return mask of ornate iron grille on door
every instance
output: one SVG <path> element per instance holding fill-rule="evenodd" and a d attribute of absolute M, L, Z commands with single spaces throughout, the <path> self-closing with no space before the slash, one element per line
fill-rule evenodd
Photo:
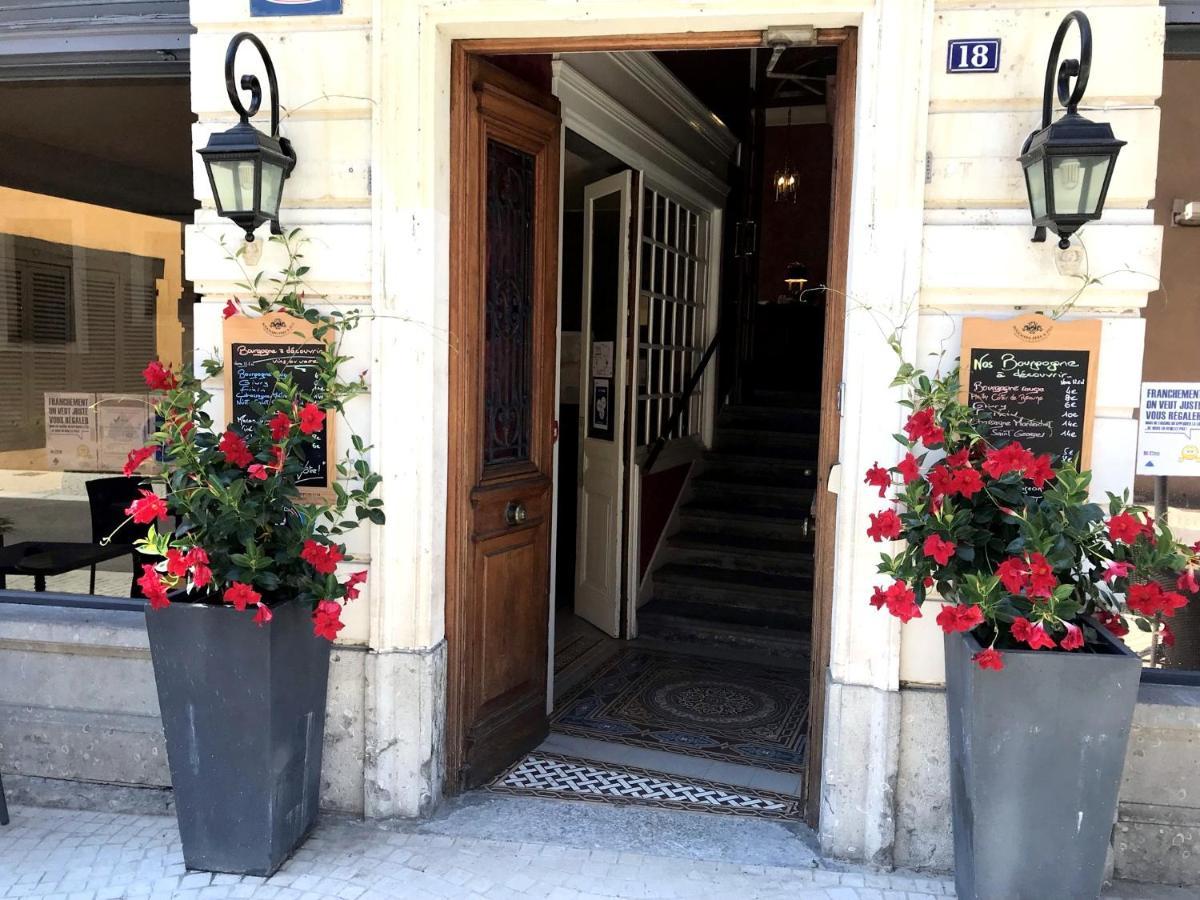
<path fill-rule="evenodd" d="M 487 145 L 487 189 L 486 212 L 487 256 L 485 318 L 484 465 L 489 466 L 525 461 L 530 455 L 530 410 L 532 383 L 533 221 L 535 198 L 535 157 L 492 140 Z"/>

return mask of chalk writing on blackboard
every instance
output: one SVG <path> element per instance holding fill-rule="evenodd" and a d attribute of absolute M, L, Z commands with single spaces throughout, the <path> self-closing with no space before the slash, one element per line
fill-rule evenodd
<path fill-rule="evenodd" d="M 1083 451 L 1084 425 L 1088 391 L 1089 351 L 1034 348 L 997 348 L 975 347 L 970 349 L 965 375 L 969 404 L 976 410 L 992 444 L 997 446 L 1016 441 L 1037 453 L 1049 453 L 1057 460 L 1079 460 Z"/>

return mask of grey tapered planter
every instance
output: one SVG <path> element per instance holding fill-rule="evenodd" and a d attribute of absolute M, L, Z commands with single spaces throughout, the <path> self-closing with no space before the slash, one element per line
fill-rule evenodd
<path fill-rule="evenodd" d="M 274 873 L 313 828 L 318 810 L 330 643 L 314 635 L 309 605 L 290 601 L 272 608 L 274 619 L 261 628 L 252 622 L 252 611 L 239 612 L 229 607 L 177 602 L 162 610 L 147 609 L 146 618 L 185 862 L 189 869 L 264 876 Z"/>
<path fill-rule="evenodd" d="M 980 670 L 970 657 L 982 648 L 971 634 L 956 633 L 945 636 L 956 890 L 963 900 L 1096 900 L 1101 888 L 1140 677 L 1140 660 L 1099 627 L 1107 652 L 1005 650 L 1003 671 Z"/>

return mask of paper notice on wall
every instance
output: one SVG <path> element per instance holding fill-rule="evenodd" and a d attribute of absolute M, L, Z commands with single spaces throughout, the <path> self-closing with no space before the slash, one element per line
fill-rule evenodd
<path fill-rule="evenodd" d="M 129 451 L 146 445 L 153 430 L 153 411 L 147 394 L 99 394 L 97 398 L 97 421 L 99 452 L 99 468 L 105 471 L 121 471 Z M 145 473 L 154 467 L 153 461 L 146 461 L 137 471 Z"/>
<path fill-rule="evenodd" d="M 591 374 L 592 378 L 600 378 L 611 379 L 613 375 L 615 343 L 611 341 L 598 341 L 592 343 Z"/>
<path fill-rule="evenodd" d="M 98 458 L 97 432 L 95 407 L 96 395 L 89 393 L 67 392 L 46 392 L 44 396 L 45 422 L 45 433 L 48 465 L 51 469 L 91 471 L 97 467 Z"/>
<path fill-rule="evenodd" d="M 1142 475 L 1175 476 L 1200 476 L 1200 383 L 1156 382 L 1143 383 L 1136 472 Z"/>

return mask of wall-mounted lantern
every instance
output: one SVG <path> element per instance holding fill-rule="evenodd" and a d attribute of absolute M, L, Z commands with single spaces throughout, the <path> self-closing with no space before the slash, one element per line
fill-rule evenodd
<path fill-rule="evenodd" d="M 225 63 L 225 77 L 228 96 L 241 121 L 231 129 L 212 135 L 206 147 L 198 151 L 205 164 L 219 214 L 231 220 L 244 230 L 248 242 L 254 240 L 254 231 L 265 222 L 270 222 L 272 234 L 281 234 L 278 218 L 284 182 L 296 165 L 296 155 L 289 141 L 279 135 L 279 97 L 276 75 L 271 57 L 258 36 L 242 31 L 233 37 L 228 46 Z M 241 77 L 241 89 L 251 91 L 250 108 L 243 106 L 234 78 L 234 68 L 238 48 L 243 41 L 249 41 L 257 48 L 264 63 L 269 84 L 271 108 L 271 134 L 267 135 L 254 128 L 249 121 L 259 110 L 262 100 L 262 90 L 258 78 L 250 73 Z"/>
<path fill-rule="evenodd" d="M 1060 237 L 1059 248 L 1070 247 L 1070 238 L 1084 223 L 1100 218 L 1117 156 L 1125 142 L 1116 139 L 1109 123 L 1093 122 L 1079 115 L 1077 109 L 1086 89 L 1090 73 L 1092 42 L 1089 20 L 1083 12 L 1076 10 L 1067 14 L 1060 24 L 1051 47 L 1045 77 L 1041 128 L 1030 135 L 1026 141 L 1019 159 L 1024 171 L 1033 223 L 1036 227 L 1034 241 L 1044 241 L 1047 227 Z M 1056 67 L 1064 38 L 1073 21 L 1080 32 L 1080 59 L 1065 59 L 1057 69 L 1057 97 L 1067 112 L 1058 120 L 1050 124 Z"/>

